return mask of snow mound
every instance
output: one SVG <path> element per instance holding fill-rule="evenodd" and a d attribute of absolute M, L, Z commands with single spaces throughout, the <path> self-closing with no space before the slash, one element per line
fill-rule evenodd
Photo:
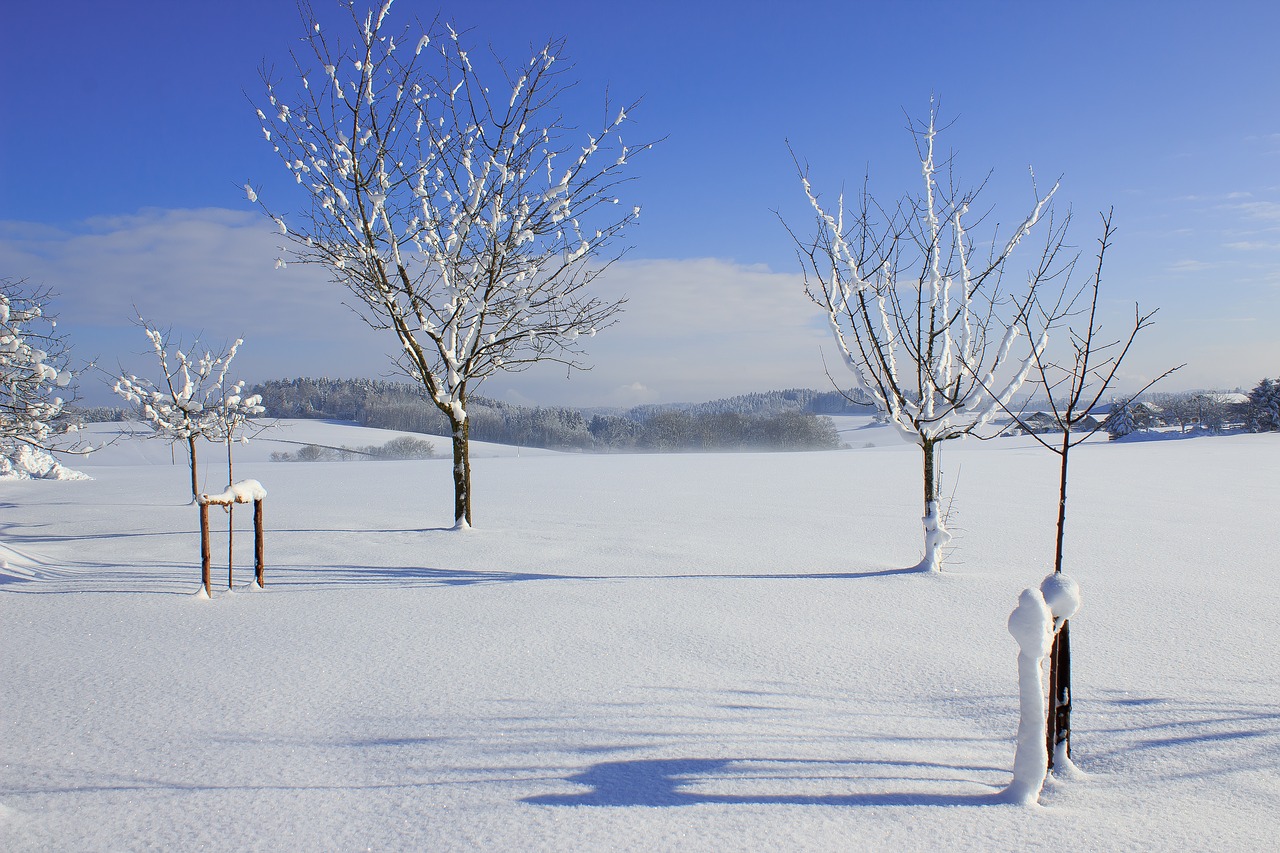
<path fill-rule="evenodd" d="M 0 479 L 24 480 L 33 479 L 64 480 L 86 480 L 91 479 L 88 475 L 62 466 L 49 452 L 22 445 L 14 449 L 0 451 Z"/>

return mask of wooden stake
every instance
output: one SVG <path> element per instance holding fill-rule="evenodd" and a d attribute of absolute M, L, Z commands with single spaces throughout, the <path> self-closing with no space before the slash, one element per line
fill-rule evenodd
<path fill-rule="evenodd" d="M 199 507 L 200 513 L 202 568 L 202 582 L 206 595 L 211 597 L 211 585 L 210 576 L 211 554 L 208 505 L 201 501 Z"/>
<path fill-rule="evenodd" d="M 230 504 L 226 506 L 228 518 L 228 590 L 233 589 L 233 558 L 234 550 L 233 546 L 234 538 L 234 504 Z"/>
<path fill-rule="evenodd" d="M 264 562 L 265 558 L 263 510 L 263 500 L 254 500 L 255 551 L 255 575 L 258 588 L 264 588 Z"/>

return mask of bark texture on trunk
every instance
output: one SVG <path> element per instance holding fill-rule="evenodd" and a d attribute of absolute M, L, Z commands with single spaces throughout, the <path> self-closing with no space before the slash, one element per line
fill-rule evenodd
<path fill-rule="evenodd" d="M 469 418 L 458 421 L 451 418 L 452 424 L 453 474 L 455 502 L 455 526 L 460 529 L 470 527 L 472 523 L 471 494 L 471 475 L 469 455 Z"/>
<path fill-rule="evenodd" d="M 1048 766 L 1051 770 L 1055 764 L 1055 755 L 1070 760 L 1071 700 L 1071 671 L 1069 629 L 1069 620 L 1064 620 L 1055 638 L 1050 658 L 1049 687 L 1049 703 L 1047 725 Z M 1054 570 L 1057 574 L 1062 572 L 1068 476 L 1068 459 L 1071 446 L 1069 431 L 1064 431 L 1062 445 L 1060 449 L 1060 485 Z"/>
<path fill-rule="evenodd" d="M 1071 675 L 1070 665 L 1069 620 L 1063 622 L 1055 638 L 1050 657 L 1049 700 L 1047 719 L 1047 735 L 1048 767 L 1053 770 L 1056 755 L 1070 760 Z"/>
<path fill-rule="evenodd" d="M 192 500 L 194 501 L 198 498 L 199 492 L 197 469 L 196 445 L 194 436 L 188 436 L 187 441 L 190 467 Z"/>

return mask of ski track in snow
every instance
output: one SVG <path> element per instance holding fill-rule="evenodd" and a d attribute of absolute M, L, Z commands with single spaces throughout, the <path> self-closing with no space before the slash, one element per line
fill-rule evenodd
<path fill-rule="evenodd" d="M 1073 619 L 1074 757 L 1085 778 L 1048 781 L 1040 807 L 993 803 L 1011 777 L 1017 714 L 1017 647 L 1005 626 L 1022 588 L 1036 587 L 1052 565 L 1057 459 L 1017 438 L 943 448 L 954 547 L 940 578 L 905 572 L 920 559 L 919 454 L 878 428 L 842 422 L 851 451 L 787 454 L 587 455 L 476 445 L 476 529 L 454 532 L 447 457 L 418 462 L 268 463 L 279 441 L 379 445 L 395 433 L 300 421 L 237 450 L 235 475 L 265 485 L 267 589 L 253 591 L 251 511 L 236 512 L 236 590 L 226 591 L 226 514 L 213 512 L 213 601 L 197 599 L 199 538 L 184 465 L 161 443 L 127 439 L 76 465 L 93 481 L 0 481 L 0 850 L 140 850 L 1270 850 L 1280 806 L 1280 724 L 1275 527 L 1280 435 L 1236 436 L 1169 442 L 1088 443 L 1073 453 L 1065 569 L 1080 582 L 1084 605 Z M 208 491 L 222 489 L 217 447 L 204 450 Z"/>

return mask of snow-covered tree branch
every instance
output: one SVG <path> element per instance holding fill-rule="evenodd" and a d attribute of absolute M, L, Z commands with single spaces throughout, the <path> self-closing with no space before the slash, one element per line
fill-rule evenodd
<path fill-rule="evenodd" d="M 139 407 L 140 413 L 157 437 L 185 444 L 188 454 L 193 502 L 200 492 L 198 474 L 196 441 L 200 438 L 230 444 L 239 436 L 247 419 L 263 412 L 258 395 L 244 396 L 244 380 L 230 382 L 227 377 L 230 365 L 243 341 L 238 339 L 229 347 L 216 353 L 208 349 L 199 356 L 199 340 L 184 349 L 180 343 L 171 352 L 166 333 L 139 318 L 138 323 L 143 328 L 157 359 L 161 377 L 159 381 L 123 373 L 115 379 L 113 390 L 125 400 Z M 230 479 L 230 457 L 228 452 L 228 466 Z"/>
<path fill-rule="evenodd" d="M 570 84 L 559 41 L 551 41 L 517 69 L 473 58 L 451 26 L 437 32 L 390 32 L 390 1 L 363 18 L 354 12 L 355 43 L 328 34 L 306 13 L 306 50 L 293 58 L 296 83 L 288 92 L 267 72 L 267 100 L 258 111 L 263 135 L 310 198 L 310 208 L 288 220 L 264 199 L 261 203 L 291 245 L 291 258 L 323 266 L 358 298 L 355 307 L 369 326 L 394 331 L 403 350 L 399 367 L 422 385 L 453 426 L 455 518 L 459 528 L 472 523 L 466 407 L 468 393 L 494 372 L 520 370 L 542 360 L 584 369 L 582 342 L 610 325 L 623 304 L 592 297 L 589 287 L 616 257 L 610 247 L 641 211 L 618 197 L 630 157 L 648 145 L 627 147 L 620 138 L 632 106 L 609 108 L 594 131 L 579 131 L 567 124 L 557 107 Z M 257 189 L 245 186 L 250 201 L 258 201 Z"/>
<path fill-rule="evenodd" d="M 57 328 L 56 319 L 45 311 L 51 294 L 47 291 L 28 287 L 24 281 L 0 277 L 0 456 L 7 456 L 25 447 L 37 451 L 49 451 L 51 439 L 68 431 L 71 426 L 62 418 L 73 373 L 68 364 L 69 351 L 66 340 Z"/>
<path fill-rule="evenodd" d="M 957 189 L 950 158 L 938 163 L 936 113 L 931 107 L 927 122 L 912 126 L 920 159 L 922 187 L 893 205 L 880 204 L 864 186 L 855 207 L 847 209 L 843 193 L 832 207 L 812 187 L 807 168 L 796 161 L 797 170 L 817 227 L 802 236 L 788 226 L 804 268 L 807 294 L 826 314 L 838 350 L 859 391 L 870 397 L 905 439 L 921 447 L 923 454 L 925 555 L 919 567 L 930 572 L 942 569 L 942 550 L 949 538 L 938 503 L 940 476 L 937 455 L 939 443 L 978 431 L 1011 401 L 1047 343 L 1045 329 L 1028 336 L 1021 350 L 1015 348 L 1038 289 L 1068 275 L 1072 261 L 1063 251 L 1068 216 L 1055 222 L 1049 206 L 1058 184 L 1042 195 L 1032 179 L 1033 203 L 1008 235 L 993 230 L 978 240 L 971 232 L 970 222 L 982 185 L 970 190 Z M 1004 278 L 1009 261 L 1022 242 L 1037 229 L 1047 235 L 1024 280 L 1006 288 Z"/>

